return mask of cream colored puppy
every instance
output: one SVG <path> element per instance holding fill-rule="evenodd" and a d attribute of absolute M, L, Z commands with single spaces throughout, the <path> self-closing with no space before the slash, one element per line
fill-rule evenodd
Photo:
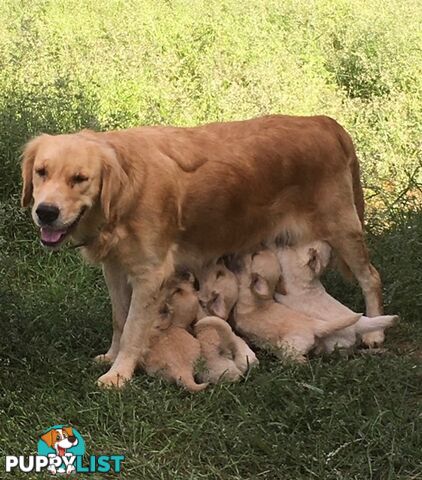
<path fill-rule="evenodd" d="M 317 340 L 337 330 L 353 324 L 360 318 L 361 314 L 351 314 L 338 317 L 326 322 L 304 314 L 274 302 L 273 296 L 280 280 L 281 270 L 276 255 L 268 249 L 252 255 L 245 255 L 237 264 L 233 266 L 239 280 L 239 298 L 234 311 L 235 328 L 244 336 L 260 347 L 269 349 L 282 358 L 290 358 L 299 362 L 304 362 L 306 354 L 317 345 Z"/>
<path fill-rule="evenodd" d="M 277 249 L 277 256 L 281 265 L 283 278 L 284 294 L 276 294 L 276 300 L 288 307 L 316 317 L 326 321 L 331 321 L 335 318 L 353 315 L 353 311 L 329 295 L 320 281 L 320 277 L 330 261 L 331 249 L 327 242 L 316 241 L 309 244 Z M 384 315 L 373 317 L 361 316 L 356 323 L 320 339 L 318 350 L 330 353 L 336 348 L 347 348 L 353 346 L 360 335 L 376 331 L 380 331 L 393 325 L 397 322 L 399 317 L 395 315 Z"/>
<path fill-rule="evenodd" d="M 248 367 L 245 355 L 241 355 L 236 341 L 239 337 L 236 336 L 226 321 L 218 317 L 213 317 L 209 316 L 202 319 L 197 322 L 194 327 L 195 337 L 198 339 L 201 346 L 201 356 L 205 362 L 205 366 L 204 371 L 199 373 L 201 381 L 213 383 L 217 383 L 223 380 L 233 382 L 238 381 L 242 376 Z"/>
<path fill-rule="evenodd" d="M 199 296 L 202 309 L 199 320 L 195 326 L 195 334 L 201 345 L 201 354 L 206 363 L 207 370 L 201 378 L 214 384 L 222 379 L 232 381 L 238 380 L 251 366 L 259 363 L 254 352 L 249 347 L 245 341 L 234 333 L 227 321 L 230 314 L 238 298 L 238 286 L 236 276 L 225 267 L 224 262 L 220 259 L 203 270 L 200 276 L 200 289 Z"/>
<path fill-rule="evenodd" d="M 199 361 L 201 353 L 200 343 L 188 330 L 196 318 L 199 306 L 197 296 L 192 280 L 180 280 L 173 278 L 162 287 L 159 297 L 153 304 L 155 318 L 153 331 L 151 337 L 151 346 L 145 357 L 140 363 L 148 374 L 160 376 L 169 381 L 177 383 L 193 393 L 207 388 L 207 383 L 197 384 L 194 379 L 194 372 L 195 364 Z"/>

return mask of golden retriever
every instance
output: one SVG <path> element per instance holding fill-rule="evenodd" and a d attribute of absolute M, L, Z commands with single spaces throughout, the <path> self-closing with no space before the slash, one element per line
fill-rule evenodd
<path fill-rule="evenodd" d="M 215 384 L 222 379 L 232 381 L 240 379 L 242 375 L 246 373 L 250 366 L 259 364 L 254 352 L 249 347 L 245 341 L 234 333 L 227 321 L 238 298 L 238 286 L 236 277 L 231 271 L 227 269 L 222 258 L 215 262 L 211 262 L 199 273 L 199 300 L 201 305 L 200 320 L 195 324 L 194 331 L 201 344 L 201 354 L 207 369 L 201 379 Z"/>
<path fill-rule="evenodd" d="M 151 335 L 150 342 L 150 347 L 145 355 L 140 358 L 140 364 L 148 374 L 160 376 L 166 380 L 177 384 L 192 392 L 204 390 L 208 385 L 208 383 L 197 384 L 194 379 L 195 366 L 199 362 L 201 353 L 200 343 L 188 330 L 196 319 L 199 306 L 197 296 L 191 281 L 172 278 L 161 287 L 159 297 L 150 305 L 154 312 L 150 314 L 154 330 Z"/>
<path fill-rule="evenodd" d="M 305 355 L 318 345 L 318 340 L 340 329 L 350 326 L 357 322 L 361 315 L 353 313 L 335 317 L 326 322 L 313 316 L 309 316 L 275 302 L 274 295 L 281 276 L 281 269 L 275 254 L 269 250 L 263 250 L 252 255 L 248 254 L 239 259 L 235 271 L 239 281 L 239 298 L 234 311 L 234 323 L 236 330 L 257 346 L 268 349 L 281 359 L 287 358 L 302 363 L 306 361 Z"/>
<path fill-rule="evenodd" d="M 328 294 L 321 282 L 320 277 L 330 261 L 331 247 L 325 242 L 316 241 L 307 244 L 275 249 L 281 265 L 284 291 L 275 295 L 276 300 L 290 308 L 326 321 L 330 321 L 335 318 L 351 315 L 355 313 Z M 319 340 L 318 350 L 330 353 L 336 348 L 348 348 L 353 346 L 359 336 L 375 331 L 382 332 L 386 328 L 393 326 L 398 320 L 398 315 L 383 315 L 371 318 L 363 316 L 353 325 L 335 332 Z"/>
<path fill-rule="evenodd" d="M 23 182 L 22 205 L 29 206 L 33 198 L 32 217 L 40 228 L 41 240 L 47 247 L 58 248 L 67 238 L 80 247 L 84 256 L 92 261 L 102 263 L 111 298 L 114 324 L 120 331 L 106 356 L 114 363 L 99 383 L 112 386 L 132 377 L 138 358 L 147 352 L 152 321 L 146 307 L 163 281 L 174 269 L 175 265 L 185 264 L 197 270 L 204 261 L 229 253 L 251 251 L 262 242 L 282 237 L 290 241 L 322 239 L 329 243 L 345 269 L 349 268 L 358 280 L 364 293 L 368 316 L 379 315 L 382 311 L 381 284 L 378 273 L 370 263 L 363 235 L 363 198 L 359 175 L 359 166 L 351 138 L 337 122 L 325 116 L 297 117 L 273 115 L 250 120 L 212 124 L 190 128 L 162 127 L 145 127 L 106 132 L 83 131 L 64 135 L 41 135 L 28 142 L 23 153 Z"/>

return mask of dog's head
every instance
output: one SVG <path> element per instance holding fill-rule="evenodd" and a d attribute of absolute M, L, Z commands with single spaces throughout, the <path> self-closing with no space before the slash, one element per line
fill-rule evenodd
<path fill-rule="evenodd" d="M 167 328 L 171 325 L 186 328 L 190 326 L 196 319 L 198 312 L 199 305 L 195 277 L 189 271 L 182 274 L 178 274 L 166 281 L 161 288 L 158 297 L 154 304 L 159 321 L 155 324 L 161 331 Z"/>
<path fill-rule="evenodd" d="M 57 247 L 70 235 L 77 235 L 78 231 L 92 225 L 94 209 L 106 223 L 113 219 L 121 192 L 127 180 L 127 176 L 121 166 L 115 149 L 104 141 L 98 140 L 94 133 L 82 132 L 77 134 L 50 136 L 52 135 L 42 135 L 35 138 L 26 145 L 23 153 L 22 172 L 23 181 L 22 206 L 28 207 L 33 199 L 32 216 L 34 221 L 40 229 L 42 244 L 51 247 Z"/>
<path fill-rule="evenodd" d="M 283 285 L 283 279 L 281 273 L 281 269 L 276 255 L 270 249 L 261 249 L 253 253 L 240 256 L 234 256 L 229 263 L 230 270 L 235 273 L 239 281 L 242 291 L 249 291 L 255 298 L 262 299 L 271 299 L 275 292 L 282 293 Z"/>
<path fill-rule="evenodd" d="M 278 250 L 277 255 L 280 261 L 283 273 L 290 283 L 297 283 L 310 282 L 320 277 L 327 267 L 330 261 L 331 253 L 331 247 L 327 242 L 321 241 L 313 241 L 313 242 L 292 247 L 288 247 Z"/>
<path fill-rule="evenodd" d="M 61 428 L 53 429 L 42 435 L 41 438 L 48 446 L 57 450 L 60 454 L 64 455 L 65 451 L 73 446 L 77 445 L 78 441 L 76 437 L 74 436 L 72 427 L 63 427 Z"/>
<path fill-rule="evenodd" d="M 251 282 L 250 287 L 257 296 L 263 299 L 271 299 L 275 292 L 281 293 L 283 282 L 280 265 L 276 255 L 270 249 L 267 249 L 256 252 L 250 256 L 250 276 Z"/>
<path fill-rule="evenodd" d="M 238 298 L 238 283 L 235 275 L 226 267 L 223 259 L 219 259 L 218 261 L 207 266 L 203 271 L 201 275 L 200 290 L 199 298 L 202 307 L 208 315 L 217 316 L 225 320 L 227 320 L 232 309 Z"/>

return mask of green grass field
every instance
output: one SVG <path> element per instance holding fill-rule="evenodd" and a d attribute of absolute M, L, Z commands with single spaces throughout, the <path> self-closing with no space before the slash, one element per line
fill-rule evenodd
<path fill-rule="evenodd" d="M 72 423 L 85 438 L 89 454 L 126 454 L 122 479 L 180 479 L 381 480 L 422 478 L 421 372 L 422 338 L 422 3 L 418 0 L 367 1 L 363 0 L 210 0 L 206 1 L 138 0 L 2 0 L 0 8 L 0 478 L 44 478 L 39 474 L 5 474 L 3 464 L 5 454 L 33 455 L 40 432 L 53 424 Z M 38 132 L 67 132 L 87 127 L 101 130 L 145 124 L 192 125 L 209 121 L 247 118 L 267 113 L 326 114 L 336 118 L 353 135 L 361 161 L 367 206 L 367 228 L 371 254 L 383 277 L 386 312 L 401 314 L 401 324 L 388 332 L 385 352 L 376 356 L 357 351 L 347 359 L 339 353 L 326 358 L 312 358 L 307 366 L 284 365 L 261 352 L 261 366 L 240 384 L 217 386 L 194 396 L 140 373 L 124 392 L 102 392 L 95 387 L 95 379 L 104 371 L 91 360 L 106 349 L 111 336 L 110 307 L 100 270 L 86 265 L 70 248 L 54 255 L 42 249 L 28 213 L 19 208 L 20 179 L 19 156 L 23 143 Z M 363 308 L 360 290 L 332 273 L 326 278 L 331 292 L 359 312 Z M 102 479 L 116 477 L 92 474 L 85 478 Z"/>

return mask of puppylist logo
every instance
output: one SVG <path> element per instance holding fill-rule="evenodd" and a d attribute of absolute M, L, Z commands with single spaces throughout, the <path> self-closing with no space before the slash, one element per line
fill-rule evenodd
<path fill-rule="evenodd" d="M 73 427 L 66 425 L 56 425 L 44 431 L 40 436 L 37 446 L 37 455 L 25 456 L 21 455 L 17 456 L 10 455 L 6 456 L 5 467 L 6 472 L 9 473 L 18 471 L 26 473 L 37 472 L 48 472 L 52 475 L 60 474 L 95 473 L 107 473 L 109 472 L 120 473 L 122 464 L 125 458 L 123 455 L 111 455 L 91 456 L 84 458 L 85 452 L 85 441 L 78 431 Z"/>

